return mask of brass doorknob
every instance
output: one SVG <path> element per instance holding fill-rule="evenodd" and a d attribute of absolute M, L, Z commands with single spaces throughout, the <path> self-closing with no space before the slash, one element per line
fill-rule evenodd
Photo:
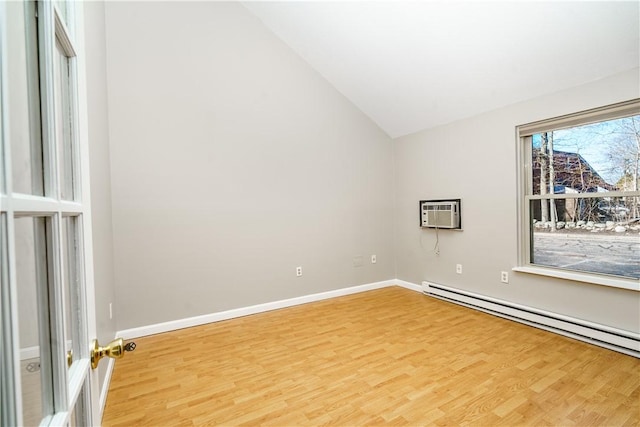
<path fill-rule="evenodd" d="M 133 351 L 135 348 L 135 343 L 131 342 L 124 346 L 124 340 L 121 338 L 117 338 L 105 346 L 99 346 L 98 341 L 93 339 L 91 353 L 91 365 L 92 369 L 96 369 L 101 358 L 105 356 L 116 359 L 123 358 L 125 351 Z"/>

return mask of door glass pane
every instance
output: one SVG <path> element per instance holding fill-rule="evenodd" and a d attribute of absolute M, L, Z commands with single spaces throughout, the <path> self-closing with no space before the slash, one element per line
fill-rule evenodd
<path fill-rule="evenodd" d="M 44 416 L 51 413 L 52 403 L 42 397 L 51 395 L 45 391 L 50 390 L 52 385 L 47 326 L 47 265 L 45 219 L 41 218 L 24 217 L 15 219 L 15 238 L 18 320 L 23 411 L 23 420 L 25 425 L 37 425 Z"/>
<path fill-rule="evenodd" d="M 88 377 L 84 382 L 74 406 L 73 406 L 71 415 L 68 424 L 70 427 L 89 425 L 90 423 L 89 414 L 87 410 L 89 406 L 88 401 L 88 395 L 87 390 L 90 385 Z"/>
<path fill-rule="evenodd" d="M 63 46 L 56 40 L 56 50 L 54 55 L 55 63 L 54 69 L 55 75 L 55 98 L 56 106 L 55 110 L 56 122 L 56 137 L 58 149 L 58 154 L 60 174 L 60 184 L 61 198 L 64 200 L 74 200 L 74 167 L 73 126 L 71 110 L 70 79 L 70 69 L 69 58 L 65 55 Z"/>
<path fill-rule="evenodd" d="M 64 311 L 65 335 L 65 349 L 68 359 L 69 367 L 72 361 L 77 361 L 80 357 L 81 353 L 79 347 L 80 341 L 79 337 L 80 335 L 79 326 L 80 324 L 78 303 L 80 295 L 78 265 L 77 228 L 77 217 L 64 217 L 62 221 L 63 280 Z"/>
<path fill-rule="evenodd" d="M 56 8 L 58 12 L 58 14 L 61 19 L 65 24 L 66 25 L 68 25 L 68 5 L 66 1 L 64 0 L 55 0 L 54 3 Z"/>
<path fill-rule="evenodd" d="M 5 6 L 8 16 L 6 20 L 8 84 L 7 88 L 8 100 L 8 112 L 10 127 L 9 140 L 11 148 L 13 191 L 26 194 L 43 195 L 43 153 L 39 132 L 39 122 L 37 86 L 32 84 L 35 77 L 37 84 L 37 71 L 32 60 L 36 56 L 33 30 L 35 26 L 33 22 L 27 22 L 28 11 L 32 4 L 25 2 L 6 2 Z"/>

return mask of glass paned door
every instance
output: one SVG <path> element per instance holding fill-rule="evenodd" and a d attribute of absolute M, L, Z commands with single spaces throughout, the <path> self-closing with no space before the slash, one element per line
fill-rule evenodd
<path fill-rule="evenodd" d="M 84 128 L 77 113 L 84 91 L 79 85 L 80 47 L 73 36 L 82 37 L 82 3 L 55 1 L 0 2 L 0 167 L 0 304 L 2 311 L 0 318 L 0 425 L 90 425 L 96 423 L 97 393 L 93 392 L 97 375 L 90 370 L 89 348 L 95 325 L 93 309 L 87 302 L 92 291 L 90 250 L 84 243 L 90 240 L 90 210 L 88 197 L 82 191 L 88 187 L 86 140 L 79 131 Z"/>

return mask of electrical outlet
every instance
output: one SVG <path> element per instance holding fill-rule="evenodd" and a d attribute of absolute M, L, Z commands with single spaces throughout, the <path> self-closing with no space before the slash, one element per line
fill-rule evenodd
<path fill-rule="evenodd" d="M 377 258 L 375 254 L 373 255 L 371 255 L 371 263 L 374 264 L 377 262 Z"/>
<path fill-rule="evenodd" d="M 509 283 L 509 277 L 508 272 L 504 271 L 502 271 L 501 274 L 501 282 L 507 284 Z"/>
<path fill-rule="evenodd" d="M 462 264 L 456 264 L 456 273 L 458 274 L 462 274 Z"/>
<path fill-rule="evenodd" d="M 297 277 L 301 277 L 302 275 L 302 268 L 303 267 L 300 266 L 296 267 L 296 275 Z"/>

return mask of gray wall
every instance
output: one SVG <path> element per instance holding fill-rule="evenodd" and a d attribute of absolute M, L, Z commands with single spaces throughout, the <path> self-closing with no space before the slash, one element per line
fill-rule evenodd
<path fill-rule="evenodd" d="M 105 214 L 93 233 L 107 240 L 112 231 L 115 274 L 111 279 L 109 243 L 102 242 L 104 282 L 115 281 L 115 295 L 110 283 L 98 291 L 100 310 L 113 297 L 120 330 L 397 277 L 415 284 L 427 280 L 632 331 L 639 331 L 640 299 L 638 292 L 511 272 L 509 285 L 500 284 L 499 273 L 517 265 L 515 126 L 639 96 L 638 70 L 391 141 L 388 137 L 239 4 L 211 2 L 106 3 L 108 113 L 99 126 L 111 135 L 91 157 L 103 167 L 94 194 L 112 191 L 113 205 L 104 194 L 93 211 Z M 462 197 L 464 232 L 440 232 L 440 256 L 433 254 L 434 232 L 418 228 L 417 203 L 419 199 Z M 101 54 L 96 53 L 92 79 L 103 92 L 104 68 L 98 71 Z M 112 176 L 109 181 L 106 160 L 110 143 Z M 297 265 L 304 267 L 304 277 L 296 278 L 294 272 Z M 455 275 L 455 263 L 463 264 L 464 275 Z M 363 267 L 354 267 L 353 258 L 363 256 Z M 113 209 L 113 230 L 108 228 L 108 212 Z M 379 261 L 374 266 L 367 261 L 375 252 Z M 99 92 L 99 108 L 103 108 L 105 93 Z"/>
<path fill-rule="evenodd" d="M 114 338 L 117 329 L 116 318 L 109 319 L 109 304 L 115 301 L 115 283 L 113 261 L 113 241 L 111 193 L 111 180 L 109 142 L 109 127 L 107 105 L 104 6 L 102 2 L 84 2 L 87 84 L 88 128 L 90 163 L 92 223 L 94 267 L 97 338 L 101 344 L 106 344 Z M 104 379 L 108 363 L 99 364 L 101 384 Z"/>
<path fill-rule="evenodd" d="M 511 268 L 517 265 L 516 126 L 531 122 L 584 110 L 638 97 L 640 93 L 637 69 L 603 80 L 411 135 L 394 140 L 395 171 L 395 213 L 397 278 L 418 284 L 426 280 L 518 303 L 636 332 L 640 331 L 640 293 L 636 292 L 521 273 L 511 272 Z M 462 198 L 463 231 L 439 231 L 440 255 L 434 253 L 435 231 L 420 229 L 418 225 L 418 200 L 438 198 Z M 510 284 L 500 283 L 501 270 L 510 271 Z M 463 275 L 455 274 L 456 263 L 463 264 Z"/>
<path fill-rule="evenodd" d="M 196 2 L 106 3 L 107 59 L 113 207 L 113 232 L 118 326 L 119 330 L 394 278 L 392 202 L 393 182 L 392 141 L 377 127 L 238 3 Z M 364 266 L 354 268 L 353 257 L 363 256 Z M 303 266 L 303 277 L 295 277 L 295 266 Z M 377 254 L 377 264 L 369 263 L 370 255 Z"/>

